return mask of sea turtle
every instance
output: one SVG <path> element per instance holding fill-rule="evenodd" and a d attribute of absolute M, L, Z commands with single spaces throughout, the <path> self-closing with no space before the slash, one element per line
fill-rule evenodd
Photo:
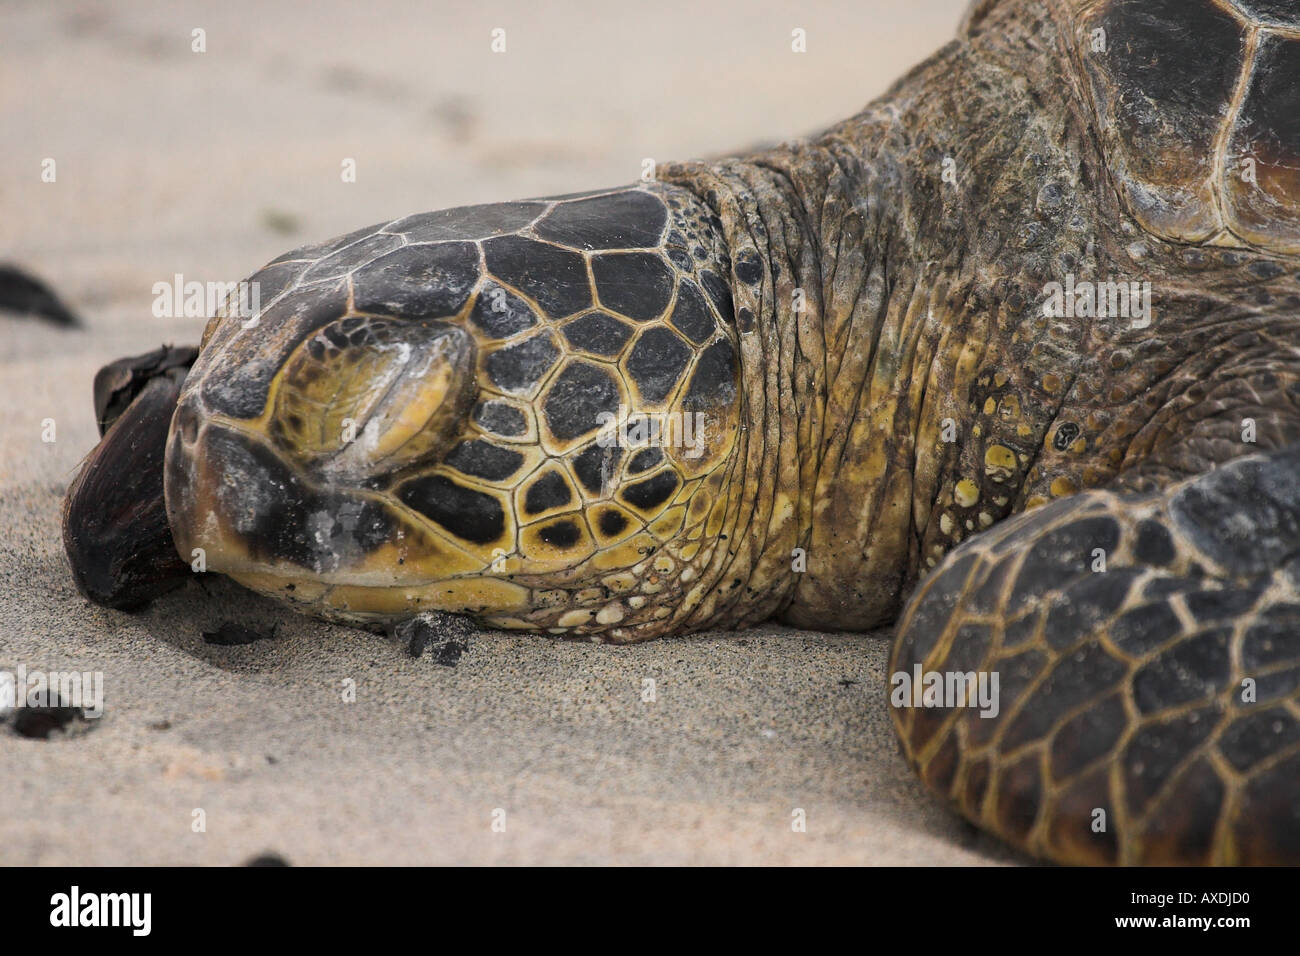
<path fill-rule="evenodd" d="M 1073 863 L 1300 863 L 1300 145 L 1300 14 L 1292 0 L 982 0 L 968 12 L 959 36 L 861 113 L 817 137 L 729 160 L 661 165 L 655 181 L 583 194 L 417 214 L 287 254 L 256 273 L 261 308 L 212 318 L 182 388 L 169 350 L 126 362 L 99 382 L 99 410 L 127 405 L 68 497 L 65 532 L 74 569 L 100 600 L 138 602 L 198 562 L 309 613 L 375 626 L 422 627 L 433 611 L 466 614 L 486 625 L 621 642 L 778 619 L 800 627 L 866 630 L 898 620 L 889 691 L 904 754 L 927 784 L 975 823 L 1037 856 Z M 155 532 L 164 502 L 174 546 Z M 81 533 L 96 518 L 95 548 Z"/>

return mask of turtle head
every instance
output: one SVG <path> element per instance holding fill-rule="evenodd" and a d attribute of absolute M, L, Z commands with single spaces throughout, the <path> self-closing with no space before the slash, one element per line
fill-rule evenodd
<path fill-rule="evenodd" d="M 738 351 L 725 282 L 726 254 L 702 204 L 672 187 L 646 187 L 555 199 L 472 207 L 411 217 L 289 254 L 255 275 L 261 306 L 245 315 L 233 306 L 212 321 L 178 404 L 168 442 L 165 486 L 169 519 L 181 556 L 325 616 L 364 621 L 401 619 L 428 610 L 468 613 L 491 625 L 589 633 L 609 631 L 614 640 L 634 640 L 664 630 L 695 601 L 727 507 L 724 479 L 740 427 Z"/>

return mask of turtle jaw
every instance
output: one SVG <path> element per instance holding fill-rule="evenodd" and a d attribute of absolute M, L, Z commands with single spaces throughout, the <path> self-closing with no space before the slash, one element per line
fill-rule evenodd
<path fill-rule="evenodd" d="M 400 584 L 404 576 L 396 572 L 403 562 L 382 563 L 378 556 L 406 529 L 397 528 L 389 508 L 361 489 L 327 483 L 315 484 L 258 434 L 236 423 L 210 419 L 197 424 L 191 408 L 184 401 L 175 416 L 167 449 L 164 486 L 168 518 L 179 553 L 187 560 L 201 560 L 208 569 L 228 574 L 275 574 L 282 577 L 315 577 L 329 584 Z"/>
<path fill-rule="evenodd" d="M 488 563 L 432 535 L 375 489 L 325 481 L 304 472 L 248 424 L 200 414 L 198 398 L 188 394 L 178 407 L 167 444 L 164 487 L 168 519 L 179 555 L 197 568 L 225 574 L 255 591 L 289 602 L 301 611 L 351 623 L 392 622 L 429 610 L 482 615 L 523 613 L 529 608 L 530 589 L 487 574 Z"/>

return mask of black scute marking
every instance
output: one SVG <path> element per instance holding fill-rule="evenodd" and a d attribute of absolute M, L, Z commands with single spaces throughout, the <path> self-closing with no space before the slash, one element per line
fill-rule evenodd
<path fill-rule="evenodd" d="M 580 532 L 576 525 L 568 520 L 545 526 L 538 532 L 541 540 L 553 546 L 565 548 L 571 547 L 577 543 L 581 537 Z"/>
<path fill-rule="evenodd" d="M 643 399 L 651 403 L 660 403 L 672 392 L 685 370 L 691 356 L 691 350 L 677 335 L 667 328 L 657 327 L 647 330 L 638 340 L 626 362 L 627 369 Z"/>
<path fill-rule="evenodd" d="M 207 375 L 201 379 L 202 396 L 211 411 L 237 418 L 252 418 L 260 414 L 265 404 L 270 382 L 281 369 L 284 355 L 317 330 L 340 317 L 347 309 L 347 286 L 343 280 L 298 288 L 262 312 L 257 328 L 237 333 L 228 346 L 229 351 L 223 358 L 225 365 L 222 375 Z M 284 353 L 268 354 L 264 351 L 265 335 L 258 335 L 258 329 L 278 328 L 284 324 L 293 329 Z M 200 354 L 199 363 L 204 361 L 205 352 Z"/>
<path fill-rule="evenodd" d="M 701 344 L 712 336 L 716 328 L 716 321 L 702 294 L 694 282 L 688 279 L 681 282 L 678 289 L 677 301 L 669 322 L 694 343 Z"/>
<path fill-rule="evenodd" d="M 410 318 L 445 317 L 456 314 L 465 303 L 478 278 L 478 252 L 474 244 L 466 241 L 408 246 L 383 256 L 357 270 L 353 278 L 355 308 L 360 311 Z"/>
<path fill-rule="evenodd" d="M 560 353 L 550 334 L 546 333 L 500 349 L 487 357 L 485 365 L 488 376 L 497 387 L 506 391 L 525 392 L 535 386 L 553 366 Z"/>
<path fill-rule="evenodd" d="M 518 471 L 523 462 L 523 457 L 520 453 L 494 445 L 490 442 L 476 439 L 459 443 L 446 457 L 445 463 L 463 474 L 491 481 L 503 481 Z"/>
<path fill-rule="evenodd" d="M 660 463 L 664 457 L 662 450 L 656 447 L 639 450 L 629 463 L 629 473 L 636 474 L 647 471 Z"/>
<path fill-rule="evenodd" d="M 679 482 L 678 476 L 672 470 L 665 470 L 643 481 L 628 485 L 621 494 L 625 501 L 643 510 L 650 510 L 664 503 L 677 489 Z"/>
<path fill-rule="evenodd" d="M 544 211 L 545 205 L 539 202 L 504 202 L 460 207 L 413 215 L 396 221 L 385 227 L 388 232 L 401 233 L 411 242 L 464 239 L 484 239 L 518 231 L 532 223 Z"/>
<path fill-rule="evenodd" d="M 572 193 L 553 195 L 541 197 L 542 201 L 551 202 L 558 202 L 576 199 L 582 199 L 626 191 L 626 187 L 621 186 L 606 188 L 602 188 L 572 192 Z"/>
<path fill-rule="evenodd" d="M 504 339 L 534 326 L 538 320 L 532 308 L 520 298 L 498 285 L 489 282 L 481 289 L 470 314 L 470 321 L 489 336 Z"/>
<path fill-rule="evenodd" d="M 736 277 L 747 284 L 756 285 L 761 282 L 762 274 L 762 265 L 755 252 L 751 250 L 745 250 L 737 256 L 734 265 Z"/>
<path fill-rule="evenodd" d="M 567 482 L 557 472 L 547 472 L 530 486 L 525 496 L 524 509 L 527 514 L 534 515 L 549 510 L 562 507 L 572 501 L 572 493 Z"/>
<path fill-rule="evenodd" d="M 623 454 L 622 450 L 616 445 L 604 447 L 594 443 L 585 448 L 571 459 L 574 471 L 579 481 L 590 495 L 600 495 L 603 489 L 602 482 L 602 468 L 612 483 Z"/>
<path fill-rule="evenodd" d="M 563 326 L 563 332 L 570 345 L 575 348 L 608 357 L 617 356 L 632 334 L 632 328 L 612 316 L 602 312 L 594 312 L 576 319 Z"/>
<path fill-rule="evenodd" d="M 665 311 L 672 295 L 673 285 L 673 273 L 662 257 L 654 253 L 613 253 L 592 257 L 592 271 L 601 303 L 613 311 L 638 321 L 645 321 L 659 317 Z"/>
<path fill-rule="evenodd" d="M 343 494 L 312 490 L 271 452 L 259 444 L 230 431 L 210 428 L 207 439 L 210 458 L 222 463 L 224 474 L 233 480 L 217 484 L 220 512 L 246 525 L 235 530 L 252 558 L 270 563 L 286 561 L 317 573 L 333 572 L 349 566 L 392 539 L 394 523 L 384 507 L 376 502 Z M 321 516 L 326 516 L 329 525 L 322 526 Z"/>
<path fill-rule="evenodd" d="M 1081 433 L 1081 427 L 1076 423 L 1067 421 L 1060 424 L 1057 428 L 1053 440 L 1053 447 L 1060 451 L 1066 451 Z"/>
<path fill-rule="evenodd" d="M 620 393 L 609 372 L 588 362 L 574 361 L 561 372 L 544 403 L 544 413 L 553 435 L 564 441 L 579 437 L 601 426 L 598 416 L 605 412 L 614 413 L 620 402 Z"/>
<path fill-rule="evenodd" d="M 527 434 L 527 419 L 522 411 L 506 402 L 498 400 L 488 400 L 479 403 L 474 410 L 474 420 L 486 430 L 505 437 L 518 437 Z"/>
<path fill-rule="evenodd" d="M 1295 781 L 1300 778 L 1300 754 L 1291 754 L 1260 770 L 1244 782 L 1237 797 L 1238 811 L 1232 839 L 1241 848 L 1246 859 L 1279 861 L 1300 859 L 1300 827 L 1296 826 L 1295 802 L 1279 796 L 1293 791 Z"/>
<path fill-rule="evenodd" d="M 661 200 L 645 192 L 631 190 L 601 196 L 560 203 L 533 229 L 539 237 L 577 248 L 602 249 L 654 247 L 658 244 L 666 219 L 666 210 Z"/>
<path fill-rule="evenodd" d="M 620 512 L 613 509 L 607 509 L 602 511 L 598 519 L 598 525 L 602 534 L 607 537 L 613 537 L 623 532 L 628 524 L 627 517 Z"/>
<path fill-rule="evenodd" d="M 737 369 L 735 349 L 729 340 L 721 340 L 708 347 L 699 357 L 686 392 L 682 400 L 683 409 L 690 412 L 705 411 L 721 407 L 730 407 L 737 398 Z"/>
<path fill-rule="evenodd" d="M 591 292 L 585 263 L 578 253 L 534 240 L 516 236 L 506 236 L 487 240 L 483 244 L 488 270 L 500 281 L 517 289 L 539 304 L 553 318 L 560 318 L 591 307 Z"/>
<path fill-rule="evenodd" d="M 504 531 L 504 512 L 499 502 L 494 496 L 460 485 L 441 475 L 431 475 L 417 478 L 407 482 L 398 489 L 399 498 L 407 505 L 435 522 L 457 537 L 478 544 L 486 544 L 500 539 Z"/>
<path fill-rule="evenodd" d="M 402 246 L 402 241 L 399 237 L 377 232 L 320 259 L 306 270 L 303 275 L 306 281 L 343 276 L 362 265 L 397 249 Z"/>
<path fill-rule="evenodd" d="M 728 285 L 712 271 L 706 270 L 700 273 L 700 280 L 722 319 L 729 324 L 734 323 L 734 308 L 733 299 Z"/>

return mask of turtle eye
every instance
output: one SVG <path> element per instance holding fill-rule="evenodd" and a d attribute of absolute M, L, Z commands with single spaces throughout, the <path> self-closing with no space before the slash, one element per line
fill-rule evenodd
<path fill-rule="evenodd" d="M 285 452 L 327 478 L 357 481 L 440 458 L 447 450 L 474 402 L 474 341 L 464 330 L 444 322 L 416 322 L 358 315 L 330 323 L 301 344 L 287 362 L 276 390 L 270 433 Z"/>

